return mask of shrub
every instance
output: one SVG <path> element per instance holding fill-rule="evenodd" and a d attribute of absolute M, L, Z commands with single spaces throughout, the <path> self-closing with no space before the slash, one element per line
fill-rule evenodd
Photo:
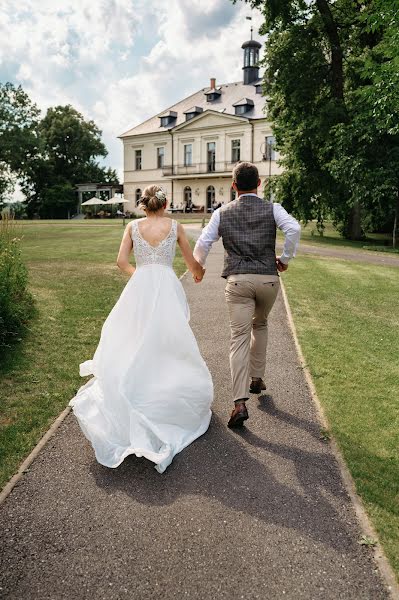
<path fill-rule="evenodd" d="M 13 220 L 3 215 L 3 219 L 0 222 L 0 357 L 12 343 L 19 340 L 25 329 L 28 322 L 34 311 L 34 304 L 33 299 L 27 288 L 27 270 L 22 260 L 19 245 L 20 240 L 17 228 Z"/>

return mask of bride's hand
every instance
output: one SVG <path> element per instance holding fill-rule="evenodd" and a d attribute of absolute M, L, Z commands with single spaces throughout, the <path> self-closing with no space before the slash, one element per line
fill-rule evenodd
<path fill-rule="evenodd" d="M 193 278 L 196 283 L 200 283 L 201 282 L 203 278 L 205 273 L 205 270 L 202 266 L 201 269 L 201 273 L 199 270 L 194 273 L 193 274 Z"/>

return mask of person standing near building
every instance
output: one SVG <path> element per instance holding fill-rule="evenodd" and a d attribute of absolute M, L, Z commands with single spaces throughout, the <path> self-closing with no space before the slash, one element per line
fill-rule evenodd
<path fill-rule="evenodd" d="M 257 195 L 257 190 L 261 183 L 256 165 L 248 162 L 241 162 L 234 168 L 232 188 L 239 194 L 237 199 L 215 210 L 208 225 L 204 229 L 195 246 L 194 257 L 204 267 L 209 252 L 213 243 L 222 238 L 225 251 L 224 266 L 222 276 L 227 280 L 225 294 L 229 314 L 231 331 L 230 360 L 234 406 L 228 425 L 230 428 L 242 426 L 248 415 L 246 404 L 250 393 L 259 394 L 265 389 L 264 376 L 266 361 L 267 333 L 267 321 L 269 313 L 276 299 L 279 288 L 279 273 L 287 270 L 289 260 L 295 256 L 300 236 L 300 224 L 279 204 L 266 201 Z M 275 252 L 276 226 L 283 231 L 285 238 L 283 253 L 277 258 Z"/>

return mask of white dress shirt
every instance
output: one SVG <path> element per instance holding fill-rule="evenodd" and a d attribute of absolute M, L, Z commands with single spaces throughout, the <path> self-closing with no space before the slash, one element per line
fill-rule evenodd
<path fill-rule="evenodd" d="M 285 237 L 283 251 L 280 257 L 281 263 L 288 264 L 289 260 L 295 256 L 299 241 L 301 227 L 297 220 L 290 215 L 279 203 L 273 203 L 273 214 L 277 227 L 283 231 Z M 194 248 L 194 258 L 204 267 L 206 259 L 213 243 L 219 240 L 220 208 L 214 211 L 209 222 L 203 230 Z M 245 196 L 258 196 L 255 194 L 245 194 Z"/>

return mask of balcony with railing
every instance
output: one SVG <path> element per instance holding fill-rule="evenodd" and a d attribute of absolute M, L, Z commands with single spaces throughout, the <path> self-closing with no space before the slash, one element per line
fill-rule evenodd
<path fill-rule="evenodd" d="M 211 176 L 215 174 L 226 173 L 230 173 L 237 162 L 226 162 L 212 161 L 205 163 L 195 163 L 188 165 L 174 165 L 164 166 L 162 170 L 163 176 L 186 176 L 202 174 L 207 174 Z"/>

